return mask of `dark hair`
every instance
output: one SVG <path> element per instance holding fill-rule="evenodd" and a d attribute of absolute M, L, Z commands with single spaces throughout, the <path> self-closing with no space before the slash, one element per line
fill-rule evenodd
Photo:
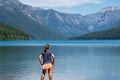
<path fill-rule="evenodd" d="M 44 48 L 44 52 L 47 52 L 45 51 L 49 50 L 49 44 L 45 44 Z"/>

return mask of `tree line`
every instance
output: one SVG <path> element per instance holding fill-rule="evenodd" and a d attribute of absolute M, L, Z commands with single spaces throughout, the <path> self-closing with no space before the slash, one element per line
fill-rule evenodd
<path fill-rule="evenodd" d="M 100 40 L 98 39 L 102 40 L 100 39 L 107 40 L 120 39 L 120 26 L 117 26 L 117 27 L 107 30 L 103 31 L 93 32 L 79 36 L 70 38 L 68 39 L 74 39 L 79 40 L 83 39 L 84 41 L 84 39 L 91 40 L 91 39 Z"/>
<path fill-rule="evenodd" d="M 28 35 L 24 32 L 18 29 L 13 27 L 13 26 L 7 24 L 1 23 L 0 24 L 0 40 L 28 40 L 29 39 Z"/>

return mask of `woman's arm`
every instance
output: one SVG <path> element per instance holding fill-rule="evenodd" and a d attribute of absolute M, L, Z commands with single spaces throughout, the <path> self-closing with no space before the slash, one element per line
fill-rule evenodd
<path fill-rule="evenodd" d="M 40 64 L 42 65 L 43 64 L 42 61 L 42 54 L 40 54 L 39 59 Z"/>
<path fill-rule="evenodd" d="M 52 60 L 52 65 L 54 65 L 55 59 L 55 57 L 53 53 L 51 54 L 52 58 L 53 62 Z"/>

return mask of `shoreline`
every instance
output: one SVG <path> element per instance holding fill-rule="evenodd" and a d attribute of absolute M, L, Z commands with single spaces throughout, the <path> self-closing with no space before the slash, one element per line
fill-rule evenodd
<path fill-rule="evenodd" d="M 0 41 L 0 46 L 42 46 L 47 43 L 53 46 L 85 46 L 89 45 L 94 46 L 104 46 L 102 45 L 106 46 L 104 45 L 111 46 L 109 45 L 114 46 L 112 45 L 118 46 L 116 45 L 120 46 L 120 40 L 11 40 L 9 41 Z"/>

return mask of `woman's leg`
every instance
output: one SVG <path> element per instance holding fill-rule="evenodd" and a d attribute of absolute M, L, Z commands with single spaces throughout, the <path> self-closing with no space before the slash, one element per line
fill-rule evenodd
<path fill-rule="evenodd" d="M 49 70 L 48 68 L 49 80 L 52 80 L 52 68 L 50 68 Z"/>
<path fill-rule="evenodd" d="M 45 75 L 46 71 L 46 69 L 45 69 L 43 70 L 42 71 L 41 80 L 44 80 Z"/>

